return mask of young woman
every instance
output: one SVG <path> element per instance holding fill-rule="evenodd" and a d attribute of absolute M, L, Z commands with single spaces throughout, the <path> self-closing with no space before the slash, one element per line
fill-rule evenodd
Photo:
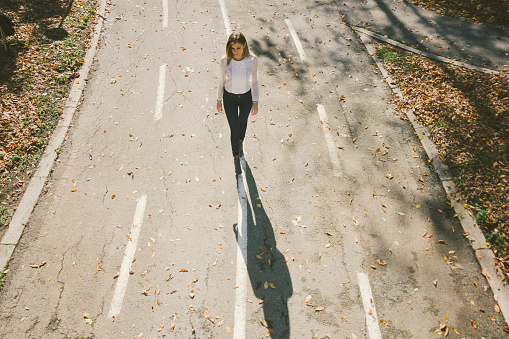
<path fill-rule="evenodd" d="M 258 111 L 259 88 L 258 79 L 258 61 L 256 55 L 250 54 L 246 39 L 242 33 L 238 32 L 233 32 L 228 39 L 226 47 L 226 55 L 222 57 L 220 64 L 221 68 L 219 80 L 217 102 L 217 108 L 218 112 L 222 112 L 224 108 L 230 128 L 231 136 L 231 144 L 236 174 L 242 174 L 240 159 L 243 155 L 243 141 L 245 136 L 249 114 L 257 115 Z"/>

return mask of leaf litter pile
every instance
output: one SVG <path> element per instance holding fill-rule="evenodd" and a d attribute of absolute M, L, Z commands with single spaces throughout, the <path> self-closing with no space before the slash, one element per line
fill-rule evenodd
<path fill-rule="evenodd" d="M 3 233 L 20 199 L 57 123 L 67 97 L 72 80 L 77 77 L 87 48 L 95 13 L 95 0 L 43 0 L 33 1 L 11 0 L 0 0 L 0 10 L 9 17 L 15 26 L 15 35 L 7 38 L 8 51 L 0 44 L 0 199 L 0 234 Z"/>
<path fill-rule="evenodd" d="M 471 21 L 479 23 L 487 23 L 504 27 L 509 27 L 509 0 L 457 0 L 453 1 L 449 0 L 409 0 L 415 5 L 429 9 L 445 16 L 458 17 L 465 18 Z"/>
<path fill-rule="evenodd" d="M 427 126 L 431 138 L 437 147 L 440 158 L 445 162 L 462 197 L 466 199 L 468 208 L 475 214 L 477 223 L 483 230 L 487 240 L 498 258 L 498 265 L 504 270 L 506 280 L 509 276 L 509 76 L 487 74 L 429 60 L 421 56 L 406 53 L 389 45 L 376 43 L 377 53 L 393 80 L 403 92 L 403 97 L 394 97 L 391 102 L 397 111 L 413 110 L 421 124 Z"/>

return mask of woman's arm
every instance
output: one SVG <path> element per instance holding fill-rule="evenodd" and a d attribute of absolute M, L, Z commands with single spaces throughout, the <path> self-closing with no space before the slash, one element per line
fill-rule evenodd
<path fill-rule="evenodd" d="M 222 112 L 222 101 L 224 85 L 226 80 L 226 57 L 223 57 L 220 62 L 220 71 L 218 87 L 217 92 L 217 110 L 218 112 Z"/>
<path fill-rule="evenodd" d="M 258 68 L 258 61 L 257 57 L 253 55 L 253 69 L 252 67 L 250 78 L 251 76 L 251 86 L 252 98 L 253 104 L 251 112 L 255 116 L 258 112 L 259 90 Z"/>

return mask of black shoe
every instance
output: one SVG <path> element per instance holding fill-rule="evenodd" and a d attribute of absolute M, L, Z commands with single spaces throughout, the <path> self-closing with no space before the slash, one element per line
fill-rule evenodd
<path fill-rule="evenodd" d="M 234 160 L 235 170 L 236 174 L 238 175 L 242 174 L 242 171 L 240 162 L 240 158 L 237 154 L 237 156 L 234 156 Z"/>
<path fill-rule="evenodd" d="M 239 140 L 239 157 L 243 158 L 242 157 L 244 156 L 243 149 L 243 140 Z"/>

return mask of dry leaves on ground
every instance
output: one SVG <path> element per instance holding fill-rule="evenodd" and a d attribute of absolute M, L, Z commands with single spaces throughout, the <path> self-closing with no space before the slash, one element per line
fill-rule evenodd
<path fill-rule="evenodd" d="M 461 194 L 467 201 L 476 218 L 477 223 L 484 229 L 487 240 L 492 246 L 500 261 L 500 266 L 509 273 L 509 255 L 508 251 L 509 233 L 509 76 L 487 74 L 433 61 L 417 55 L 410 55 L 388 45 L 375 43 L 380 58 L 402 92 L 404 97 L 394 97 L 392 103 L 396 110 L 401 112 L 412 108 L 418 120 L 429 129 L 431 138 L 437 147 L 441 159 L 445 162 Z"/>
<path fill-rule="evenodd" d="M 426 8 L 446 16 L 464 18 L 479 23 L 487 23 L 499 26 L 509 27 L 509 0 L 457 0 L 453 1 L 447 0 L 414 0 L 410 1 L 415 5 Z"/>
<path fill-rule="evenodd" d="M 60 115 L 72 80 L 77 77 L 88 43 L 94 18 L 96 0 L 76 0 L 71 2 L 64 0 L 50 0 L 31 1 L 11 0 L 0 2 L 2 11 L 15 23 L 15 35 L 7 38 L 9 50 L 0 49 L 0 196 L 2 203 L 0 210 L 0 227 L 8 225 L 12 213 L 29 180 L 32 172 L 44 150 Z"/>

